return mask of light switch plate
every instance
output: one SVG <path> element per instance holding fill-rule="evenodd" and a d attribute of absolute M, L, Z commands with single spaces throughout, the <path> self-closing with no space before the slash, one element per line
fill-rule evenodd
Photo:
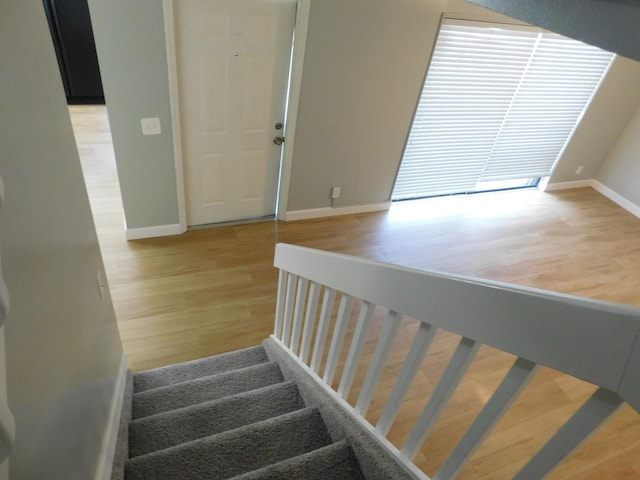
<path fill-rule="evenodd" d="M 159 118 L 145 118 L 141 119 L 142 131 L 143 135 L 156 135 L 161 133 L 161 126 Z"/>

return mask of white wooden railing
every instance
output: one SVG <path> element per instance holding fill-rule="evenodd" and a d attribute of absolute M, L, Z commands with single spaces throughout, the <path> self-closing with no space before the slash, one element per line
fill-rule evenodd
<path fill-rule="evenodd" d="M 274 339 L 393 455 L 418 478 L 429 478 L 410 461 L 423 443 L 467 370 L 480 346 L 485 344 L 517 356 L 507 374 L 435 476 L 436 480 L 454 479 L 472 454 L 532 379 L 540 366 L 547 366 L 598 386 L 595 392 L 521 470 L 514 478 L 539 480 L 544 477 L 614 413 L 625 402 L 640 411 L 640 309 L 480 279 L 415 269 L 349 256 L 278 243 L 274 263 L 280 271 Z M 438 328 L 460 335 L 461 340 L 404 446 L 397 448 L 386 438 L 390 428 L 420 367 Z M 405 316 L 419 320 L 420 325 L 386 404 L 376 425 L 372 425 L 364 418 L 373 398 L 401 321 Z M 374 310 L 381 307 L 386 311 L 386 317 L 357 399 L 353 405 L 347 402 L 368 336 Z M 350 345 L 337 388 L 333 386 L 354 304 L 359 307 Z M 333 305 L 339 297 L 337 312 Z"/>

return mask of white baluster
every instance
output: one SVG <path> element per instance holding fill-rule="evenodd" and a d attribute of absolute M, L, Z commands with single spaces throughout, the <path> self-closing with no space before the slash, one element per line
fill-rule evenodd
<path fill-rule="evenodd" d="M 283 325 L 284 319 L 284 307 L 286 295 L 287 274 L 288 273 L 282 270 L 279 270 L 279 275 L 277 295 L 276 306 L 276 310 L 274 332 L 274 337 L 281 339 Z"/>
<path fill-rule="evenodd" d="M 327 362 L 323 378 L 324 382 L 331 386 L 335 374 L 343 343 L 351 311 L 353 300 L 352 296 L 343 294 L 341 300 L 335 327 L 329 351 Z"/>
<path fill-rule="evenodd" d="M 371 364 L 366 377 L 355 408 L 358 413 L 363 416 L 366 414 L 384 369 L 384 367 L 393 343 L 403 315 L 393 311 L 389 311 L 388 316 L 386 320 Z"/>
<path fill-rule="evenodd" d="M 616 393 L 600 387 L 574 414 L 514 478 L 514 480 L 530 480 L 543 478 L 561 462 L 582 443 L 586 440 L 621 407 L 625 401 Z"/>
<path fill-rule="evenodd" d="M 295 296 L 295 292 L 298 276 L 293 274 L 289 274 L 287 282 L 286 296 L 283 319 L 283 326 L 281 340 L 285 345 L 288 345 L 291 327 L 291 320 Z"/>
<path fill-rule="evenodd" d="M 539 368 L 537 364 L 522 358 L 518 358 L 494 393 L 463 437 L 437 473 L 434 480 L 447 480 L 455 478 L 468 459 L 532 379 Z"/>
<path fill-rule="evenodd" d="M 381 435 L 386 436 L 394 420 L 423 360 L 426 352 L 437 330 L 436 328 L 425 322 L 421 322 L 420 326 L 406 359 L 398 379 L 390 396 L 383 412 L 375 428 Z"/>
<path fill-rule="evenodd" d="M 336 293 L 335 289 L 326 288 L 323 300 L 318 328 L 312 359 L 311 368 L 315 374 L 319 374 L 329 328 L 331 316 L 335 299 Z"/>
<path fill-rule="evenodd" d="M 355 375 L 370 326 L 372 316 L 375 310 L 375 305 L 368 302 L 364 302 L 361 309 L 349 352 L 347 358 L 341 381 L 338 389 L 338 393 L 341 397 L 346 399 L 350 391 Z"/>
<path fill-rule="evenodd" d="M 424 442 L 463 376 L 472 362 L 481 344 L 466 338 L 462 338 L 458 346 L 447 367 L 430 398 L 405 445 L 400 452 L 411 460 Z"/>
<path fill-rule="evenodd" d="M 300 354 L 302 361 L 306 364 L 308 359 L 316 315 L 321 287 L 318 283 L 313 282 L 310 289 L 303 332 L 303 337 Z"/>
<path fill-rule="evenodd" d="M 297 290 L 293 321 L 293 326 L 290 344 L 289 345 L 292 352 L 298 355 L 298 348 L 300 340 L 300 334 L 302 327 L 302 320 L 308 285 L 308 280 L 304 278 L 299 278 Z"/>

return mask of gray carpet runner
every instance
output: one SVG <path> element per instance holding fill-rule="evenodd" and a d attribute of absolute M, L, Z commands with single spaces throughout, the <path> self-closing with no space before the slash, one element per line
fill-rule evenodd
<path fill-rule="evenodd" d="M 247 349 L 172 366 L 135 374 L 132 413 L 132 420 L 129 424 L 129 457 L 125 465 L 125 480 L 209 480 L 236 479 L 240 480 L 277 479 L 307 480 L 322 479 L 364 479 L 360 466 L 349 444 L 344 440 L 334 443 L 317 407 L 306 407 L 294 381 L 285 381 L 277 363 L 269 361 L 262 346 Z"/>

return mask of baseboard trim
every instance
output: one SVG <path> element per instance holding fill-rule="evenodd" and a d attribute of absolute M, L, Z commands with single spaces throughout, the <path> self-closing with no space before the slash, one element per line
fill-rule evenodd
<path fill-rule="evenodd" d="M 134 228 L 126 228 L 126 240 L 132 240 L 166 236 L 182 234 L 186 231 L 186 228 L 180 224 L 175 224 L 171 225 L 163 225 L 150 227 Z"/>
<path fill-rule="evenodd" d="M 595 180 L 593 179 L 587 179 L 585 180 L 581 180 L 564 182 L 554 183 L 549 183 L 545 186 L 544 191 L 553 191 L 569 189 L 589 187 L 593 187 Z"/>
<path fill-rule="evenodd" d="M 615 203 L 619 206 L 640 219 L 640 206 L 635 204 L 602 183 L 595 179 L 588 179 L 586 180 L 564 182 L 549 184 L 545 187 L 544 191 L 553 191 L 576 188 L 590 187 L 597 191 L 604 196 Z"/>
<path fill-rule="evenodd" d="M 341 207 L 328 207 L 315 209 L 288 211 L 284 215 L 280 215 L 278 220 L 288 221 L 292 221 L 328 217 L 344 215 L 388 210 L 391 206 L 391 202 L 384 202 L 382 203 Z"/>
<path fill-rule="evenodd" d="M 597 180 L 593 180 L 592 188 L 593 188 L 600 193 L 609 199 L 635 216 L 640 218 L 640 207 Z"/>
<path fill-rule="evenodd" d="M 104 433 L 100 457 L 98 460 L 98 467 L 96 471 L 95 480 L 110 480 L 112 471 L 113 462 L 119 430 L 120 417 L 122 411 L 124 395 L 128 369 L 128 361 L 123 351 L 121 359 L 119 371 L 112 399 L 108 422 Z"/>

